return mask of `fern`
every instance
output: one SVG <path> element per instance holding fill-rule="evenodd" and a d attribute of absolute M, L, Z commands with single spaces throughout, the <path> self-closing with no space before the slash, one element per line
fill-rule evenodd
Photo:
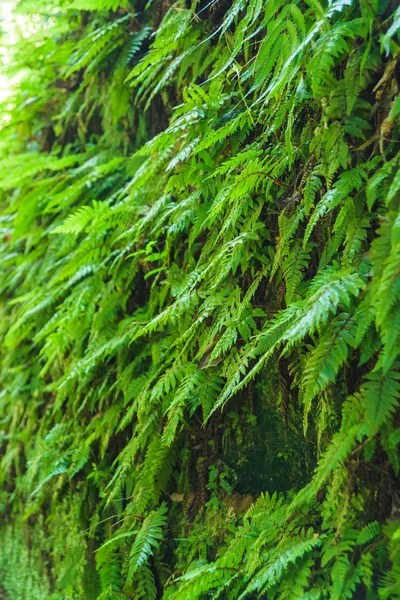
<path fill-rule="evenodd" d="M 390 413 L 394 411 L 398 404 L 399 394 L 400 390 L 398 381 L 400 375 L 395 371 L 391 371 L 384 375 L 378 371 L 368 374 L 368 379 L 361 389 L 364 399 L 366 407 L 366 413 L 369 423 L 371 433 L 373 433 L 390 417 Z"/>
<path fill-rule="evenodd" d="M 165 503 L 157 510 L 147 516 L 143 523 L 141 528 L 136 537 L 129 554 L 128 578 L 133 577 L 137 570 L 145 564 L 154 551 L 159 548 L 159 542 L 164 539 L 163 527 L 166 525 L 166 517 L 165 519 L 166 508 Z"/>
<path fill-rule="evenodd" d="M 281 600 L 396 596 L 400 579 L 396 493 L 399 468 L 399 175 L 400 107 L 398 89 L 399 11 L 389 2 L 349 1 L 248 0 L 136 4 L 117 0 L 20 1 L 12 45 L 1 37 L 4 72 L 14 83 L 1 103 L 0 326 L 0 510 L 4 516 L 1 527 L 0 580 L 8 597 L 18 600 L 53 598 L 236 599 L 258 596 Z"/>

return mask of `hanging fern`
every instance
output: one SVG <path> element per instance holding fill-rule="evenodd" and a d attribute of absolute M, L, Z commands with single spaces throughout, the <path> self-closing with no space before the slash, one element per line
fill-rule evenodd
<path fill-rule="evenodd" d="M 12 600 L 42 600 L 46 598 L 202 600 L 206 598 L 300 600 L 368 598 L 399 599 L 400 290 L 399 149 L 400 134 L 399 9 L 390 0 L 267 0 L 144 2 L 105 0 L 20 0 L 12 45 L 5 32 L 1 40 L 5 74 L 14 82 L 1 104 L 0 317 L 0 507 L 1 513 L 0 584 Z"/>

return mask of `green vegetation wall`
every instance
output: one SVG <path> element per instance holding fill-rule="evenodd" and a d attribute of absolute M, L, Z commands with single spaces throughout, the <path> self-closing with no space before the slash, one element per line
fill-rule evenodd
<path fill-rule="evenodd" d="M 400 7 L 388 0 L 23 0 L 18 3 L 20 38 L 9 51 L 8 76 L 14 80 L 13 94 L 2 101 L 0 153 L 0 583 L 9 600 L 207 600 L 400 599 Z"/>

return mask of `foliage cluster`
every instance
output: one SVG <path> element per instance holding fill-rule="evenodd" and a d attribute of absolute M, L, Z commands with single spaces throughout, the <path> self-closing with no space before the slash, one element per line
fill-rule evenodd
<path fill-rule="evenodd" d="M 17 8 L 31 23 L 13 49 L 9 71 L 19 82 L 2 106 L 0 153 L 1 238 L 0 325 L 0 500 L 1 516 L 0 579 L 12 600 L 73 599 L 249 600 L 400 599 L 400 514 L 398 510 L 400 422 L 400 94 L 400 10 L 391 0 L 120 0 L 20 0 Z"/>

